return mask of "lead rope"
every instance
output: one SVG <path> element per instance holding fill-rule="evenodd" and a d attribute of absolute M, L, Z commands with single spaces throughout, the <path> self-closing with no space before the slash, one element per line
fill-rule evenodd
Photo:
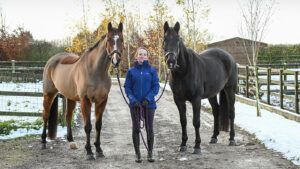
<path fill-rule="evenodd" d="M 121 84 L 119 76 L 119 69 L 117 68 L 115 68 L 117 77 L 117 79 L 121 93 L 123 97 L 123 98 L 127 105 L 129 105 L 129 104 L 126 98 L 125 97 L 123 90 L 121 86 Z M 155 102 L 156 103 L 160 100 L 165 90 L 167 82 L 169 75 L 169 71 L 167 71 L 167 72 L 164 85 L 162 92 L 158 98 Z"/>
<path fill-rule="evenodd" d="M 135 112 L 136 121 L 139 127 L 138 126 L 139 132 L 140 134 L 145 147 L 147 151 L 148 153 L 149 151 L 149 149 L 145 140 L 142 133 L 142 129 L 146 127 L 144 126 L 148 124 L 147 123 L 145 116 L 145 112 L 142 106 L 140 104 L 139 107 L 134 110 Z M 146 130 L 147 130 L 148 127 L 148 125 L 146 128 Z M 149 133 L 146 131 L 147 135 Z M 146 107 L 145 109 L 147 109 Z M 142 125 L 141 123 L 142 121 Z"/>

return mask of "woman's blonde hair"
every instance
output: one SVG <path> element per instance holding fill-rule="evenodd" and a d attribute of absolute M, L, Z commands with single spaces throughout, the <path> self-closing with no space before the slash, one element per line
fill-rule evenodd
<path fill-rule="evenodd" d="M 137 58 L 138 54 L 138 51 L 141 49 L 145 50 L 147 53 L 148 58 L 150 54 L 148 50 L 144 47 L 140 47 L 138 48 L 137 49 L 135 54 L 135 58 Z"/>

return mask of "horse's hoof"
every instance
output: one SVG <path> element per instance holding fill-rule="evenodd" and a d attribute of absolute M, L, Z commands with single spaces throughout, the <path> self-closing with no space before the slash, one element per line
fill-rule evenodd
<path fill-rule="evenodd" d="M 94 154 L 88 154 L 90 155 L 86 155 L 86 160 L 90 161 L 91 160 L 95 160 L 94 156 L 92 155 Z"/>
<path fill-rule="evenodd" d="M 95 154 L 97 158 L 104 158 L 105 157 L 103 153 L 104 152 L 96 152 Z"/>
<path fill-rule="evenodd" d="M 201 153 L 201 148 L 194 148 L 193 154 L 197 154 L 200 155 Z"/>
<path fill-rule="evenodd" d="M 229 146 L 236 146 L 237 145 L 235 141 L 236 140 L 229 140 Z"/>
<path fill-rule="evenodd" d="M 69 142 L 69 145 L 70 149 L 74 149 L 73 150 L 77 149 L 77 146 L 75 142 Z"/>
<path fill-rule="evenodd" d="M 218 139 L 216 138 L 211 138 L 211 141 L 208 143 L 213 144 L 214 144 L 218 142 Z"/>
<path fill-rule="evenodd" d="M 186 152 L 187 150 L 187 146 L 180 146 L 180 150 L 178 151 L 182 152 Z"/>
<path fill-rule="evenodd" d="M 44 143 L 43 142 L 41 148 L 42 150 L 46 149 L 46 144 Z"/>

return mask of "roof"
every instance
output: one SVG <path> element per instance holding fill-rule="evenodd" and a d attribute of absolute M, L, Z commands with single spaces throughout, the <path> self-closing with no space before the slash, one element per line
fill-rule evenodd
<path fill-rule="evenodd" d="M 252 40 L 239 37 L 235 37 L 233 38 L 227 39 L 220 41 L 215 42 L 208 44 L 208 46 L 212 46 L 217 44 L 226 42 L 235 40 L 239 40 L 252 41 Z M 267 46 L 269 44 L 266 43 L 257 41 L 257 43 L 261 43 L 259 44 Z"/>

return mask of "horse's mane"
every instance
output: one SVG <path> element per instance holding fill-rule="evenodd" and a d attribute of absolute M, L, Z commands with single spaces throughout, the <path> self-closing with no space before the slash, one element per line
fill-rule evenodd
<path fill-rule="evenodd" d="M 99 40 L 91 47 L 85 51 L 82 55 L 82 57 L 83 57 L 89 53 L 96 48 L 97 48 L 100 43 L 103 42 L 106 37 L 106 33 L 105 35 L 101 36 L 100 40 Z"/>
<path fill-rule="evenodd" d="M 100 40 L 97 41 L 93 46 L 88 49 L 88 52 L 92 51 L 94 48 L 98 47 L 99 43 L 100 43 L 105 39 L 106 35 L 107 34 L 103 35 L 100 39 Z"/>

